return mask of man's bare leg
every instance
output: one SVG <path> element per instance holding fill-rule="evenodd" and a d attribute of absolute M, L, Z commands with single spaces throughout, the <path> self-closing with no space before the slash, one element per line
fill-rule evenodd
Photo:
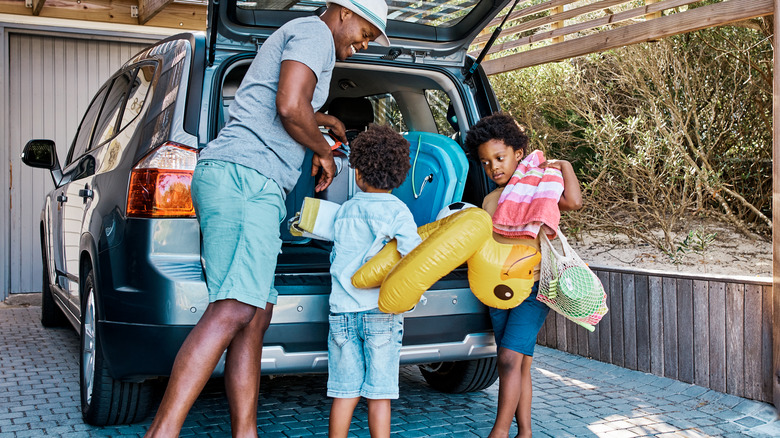
<path fill-rule="evenodd" d="M 249 324 L 237 333 L 227 350 L 225 369 L 225 385 L 230 410 L 232 437 L 251 438 L 257 436 L 257 408 L 260 383 L 263 337 L 270 323 L 273 310 L 273 304 L 267 304 L 265 309 L 257 308 L 255 316 Z"/>
<path fill-rule="evenodd" d="M 176 357 L 169 382 L 157 413 L 146 435 L 148 437 L 177 437 L 189 411 L 211 375 L 222 354 L 239 331 L 251 323 L 255 315 L 256 307 L 233 300 L 221 300 L 209 304 L 204 314 L 185 340 Z"/>

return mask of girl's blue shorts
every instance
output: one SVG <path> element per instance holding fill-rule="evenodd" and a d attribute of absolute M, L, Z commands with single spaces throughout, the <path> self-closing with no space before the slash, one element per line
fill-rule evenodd
<path fill-rule="evenodd" d="M 517 307 L 510 309 L 500 309 L 490 308 L 490 316 L 494 330 L 496 343 L 498 348 L 505 348 L 529 356 L 533 356 L 538 333 L 549 311 L 549 306 L 537 300 L 538 282 L 533 285 L 532 293 Z"/>
<path fill-rule="evenodd" d="M 278 255 L 281 248 L 280 223 L 286 215 L 283 193 L 277 183 L 254 170 L 237 164 L 218 160 L 200 160 L 195 168 L 192 184 L 192 198 L 202 234 L 202 256 L 210 302 L 226 299 L 233 299 L 263 309 L 267 303 L 276 304 L 278 294 L 274 287 L 274 275 Z"/>

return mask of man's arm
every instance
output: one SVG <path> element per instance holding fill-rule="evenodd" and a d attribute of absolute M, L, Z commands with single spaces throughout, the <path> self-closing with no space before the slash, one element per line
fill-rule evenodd
<path fill-rule="evenodd" d="M 312 70 L 304 64 L 297 61 L 286 60 L 281 63 L 279 82 L 276 100 L 277 111 L 285 129 L 294 140 L 315 152 L 312 165 L 312 175 L 316 175 L 317 171 L 322 167 L 322 174 L 315 187 L 315 191 L 321 191 L 327 188 L 335 175 L 336 169 L 331 150 L 319 129 L 316 117 L 311 102 L 316 85 L 316 76 Z"/>

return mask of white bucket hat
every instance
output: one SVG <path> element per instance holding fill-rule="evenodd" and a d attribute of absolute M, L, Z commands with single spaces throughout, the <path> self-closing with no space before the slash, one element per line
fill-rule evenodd
<path fill-rule="evenodd" d="M 380 30 L 381 34 L 374 40 L 379 44 L 383 46 L 390 46 L 389 40 L 386 34 L 386 30 L 387 12 L 388 8 L 385 0 L 327 0 L 325 4 L 336 4 L 347 8 L 366 20 Z"/>

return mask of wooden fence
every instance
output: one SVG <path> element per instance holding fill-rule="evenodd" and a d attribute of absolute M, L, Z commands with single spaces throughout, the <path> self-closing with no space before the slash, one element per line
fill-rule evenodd
<path fill-rule="evenodd" d="M 631 269 L 599 267 L 592 266 L 607 291 L 609 311 L 592 333 L 551 311 L 538 336 L 538 344 L 627 368 L 663 376 L 742 397 L 771 403 L 773 398 L 772 379 L 772 278 L 735 277 L 690 275 Z"/>

